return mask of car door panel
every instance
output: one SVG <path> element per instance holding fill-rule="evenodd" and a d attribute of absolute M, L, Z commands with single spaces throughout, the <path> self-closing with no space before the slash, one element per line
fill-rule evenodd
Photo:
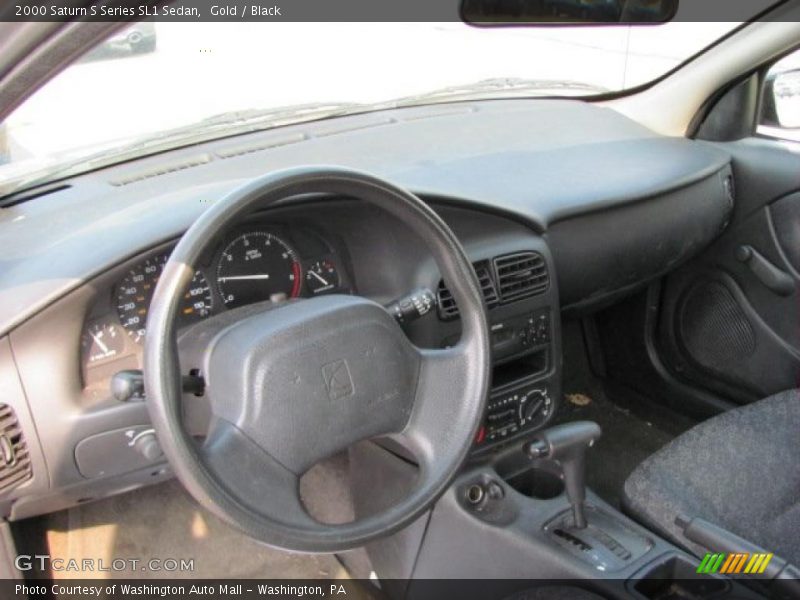
<path fill-rule="evenodd" d="M 724 234 L 698 259 L 665 278 L 657 340 L 665 362 L 673 373 L 685 381 L 739 403 L 746 403 L 798 385 L 800 370 L 800 144 L 762 138 L 751 138 L 743 141 L 719 144 L 732 154 L 736 191 L 736 204 L 731 224 Z"/>

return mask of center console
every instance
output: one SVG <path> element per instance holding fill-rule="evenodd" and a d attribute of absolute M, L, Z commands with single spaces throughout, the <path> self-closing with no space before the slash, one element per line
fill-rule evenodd
<path fill-rule="evenodd" d="M 492 381 L 486 408 L 466 466 L 431 511 L 404 529 L 366 547 L 372 565 L 388 597 L 410 599 L 435 597 L 506 598 L 527 589 L 545 585 L 590 589 L 602 598 L 658 600 L 716 597 L 744 599 L 757 597 L 726 579 L 694 577 L 698 560 L 628 517 L 584 486 L 584 457 L 600 434 L 600 428 L 592 422 L 576 422 L 548 427 L 561 399 L 562 356 L 559 301 L 553 262 L 544 239 L 532 236 L 523 239 L 524 251 L 486 243 L 484 258 L 473 264 L 484 294 L 492 339 Z M 377 444 L 360 444 L 350 449 L 350 466 L 355 514 L 358 518 L 390 506 L 413 490 L 419 472 L 412 459 Z M 436 290 L 438 326 L 417 330 L 416 342 L 444 348 L 457 343 L 460 333 L 458 309 L 443 280 Z M 433 580 L 461 587 L 454 591 L 431 586 Z M 382 474 L 376 486 L 375 473 Z"/>
<path fill-rule="evenodd" d="M 582 518 L 575 511 L 575 488 L 571 492 L 564 465 L 575 458 L 572 451 L 582 445 L 589 451 L 590 439 L 557 429 L 582 424 L 571 423 L 532 434 L 528 442 L 511 445 L 474 464 L 459 476 L 426 519 L 421 519 L 400 533 L 367 547 L 372 565 L 388 596 L 409 600 L 437 597 L 483 598 L 550 597 L 536 594 L 513 596 L 536 587 L 560 591 L 554 597 L 567 598 L 565 590 L 590 589 L 595 595 L 591 598 L 649 600 L 753 599 L 765 597 L 736 581 L 717 575 L 697 574 L 700 561 L 627 517 L 581 484 L 581 476 L 577 477 Z M 415 469 L 405 461 L 372 445 L 351 450 L 351 472 L 353 476 L 356 515 L 368 513 L 367 503 L 388 502 L 388 497 L 375 498 L 374 480 L 360 477 L 377 469 L 391 475 L 393 492 L 414 487 Z M 541 441 L 558 452 L 535 458 L 528 447 Z"/>
<path fill-rule="evenodd" d="M 492 385 L 483 423 L 476 438 L 473 454 L 480 455 L 545 426 L 554 414 L 560 394 L 560 337 L 554 293 L 546 293 L 528 299 L 515 307 L 519 312 L 510 315 L 490 314 L 492 324 L 493 358 Z"/>
<path fill-rule="evenodd" d="M 557 287 L 555 283 L 554 267 L 547 247 L 542 238 L 528 238 L 526 248 L 477 261 L 473 265 L 484 295 L 491 332 L 493 365 L 491 390 L 484 418 L 474 443 L 473 456 L 482 456 L 545 426 L 554 414 L 561 394 L 560 377 L 560 324 Z M 459 336 L 458 308 L 445 282 L 440 281 L 436 294 L 440 336 L 437 345 L 443 347 L 454 344 Z"/>
<path fill-rule="evenodd" d="M 497 364 L 493 367 L 492 391 L 488 402 L 483 424 L 475 441 L 475 452 L 488 449 L 494 445 L 516 438 L 521 433 L 539 429 L 547 423 L 554 413 L 557 388 L 554 381 L 548 381 L 547 370 L 550 361 L 549 347 L 545 346 L 505 363 Z"/>

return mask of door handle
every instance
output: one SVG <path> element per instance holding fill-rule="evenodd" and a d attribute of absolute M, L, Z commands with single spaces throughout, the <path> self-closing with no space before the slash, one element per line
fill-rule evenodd
<path fill-rule="evenodd" d="M 741 245 L 736 250 L 736 259 L 749 267 L 752 272 L 760 282 L 773 292 L 781 296 L 789 296 L 794 293 L 796 286 L 792 277 L 782 270 L 774 265 L 751 246 L 747 245 Z"/>

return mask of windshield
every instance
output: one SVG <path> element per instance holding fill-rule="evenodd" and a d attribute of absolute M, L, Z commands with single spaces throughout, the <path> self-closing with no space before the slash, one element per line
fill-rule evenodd
<path fill-rule="evenodd" d="M 253 121 L 250 130 L 288 123 L 394 106 L 487 97 L 586 96 L 629 89 L 659 77 L 738 25 L 734 23 L 670 23 L 653 26 L 541 27 L 481 28 L 459 23 L 158 23 L 136 23 L 108 40 L 50 82 L 13 113 L 0 128 L 0 195 L 97 165 L 81 159 L 127 151 L 126 158 L 153 151 L 147 140 L 178 146 L 188 136 L 209 131 L 213 137 L 227 134 L 226 126 Z M 65 163 L 74 170 L 64 173 Z"/>

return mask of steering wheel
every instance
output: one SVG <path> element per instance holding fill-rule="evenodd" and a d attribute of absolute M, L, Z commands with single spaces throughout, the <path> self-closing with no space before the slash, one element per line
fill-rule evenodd
<path fill-rule="evenodd" d="M 490 342 L 483 298 L 474 271 L 457 238 L 438 215 L 413 194 L 373 176 L 344 168 L 308 167 L 274 173 L 245 184 L 204 212 L 180 239 L 160 277 L 149 309 L 144 357 L 144 374 L 148 411 L 163 451 L 180 481 L 199 503 L 252 538 L 269 545 L 295 551 L 332 552 L 359 546 L 404 527 L 430 507 L 446 489 L 468 454 L 483 415 L 490 373 Z M 334 194 L 367 201 L 398 217 L 425 241 L 460 308 L 462 335 L 457 345 L 444 349 L 420 349 L 410 342 L 392 316 L 379 304 L 359 296 L 329 295 L 276 304 L 262 303 L 231 310 L 201 322 L 182 335 L 180 347 L 176 338 L 179 303 L 207 246 L 246 214 L 281 200 L 307 194 Z M 344 524 L 323 524 L 310 517 L 300 499 L 299 479 L 311 466 L 361 440 L 388 436 L 412 453 L 420 466 L 416 484 L 406 497 L 379 513 Z M 202 445 L 186 432 L 182 419 L 181 367 L 201 369 L 212 412 L 208 435 Z"/>

